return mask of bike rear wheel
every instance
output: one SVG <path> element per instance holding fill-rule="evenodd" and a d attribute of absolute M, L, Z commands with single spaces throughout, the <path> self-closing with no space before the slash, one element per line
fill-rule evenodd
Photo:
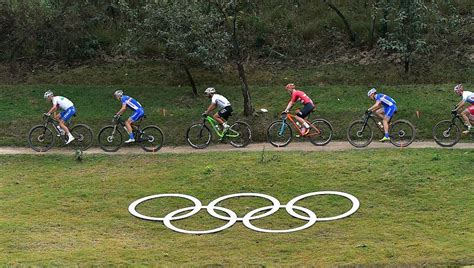
<path fill-rule="evenodd" d="M 77 124 L 71 129 L 71 133 L 72 135 L 75 139 L 72 143 L 73 147 L 84 151 L 90 148 L 92 144 L 93 138 L 93 133 L 89 126 L 82 124 Z"/>
<path fill-rule="evenodd" d="M 138 139 L 140 145 L 145 151 L 150 152 L 155 152 L 159 150 L 163 145 L 164 141 L 164 136 L 162 131 L 159 127 L 155 126 L 148 126 L 144 128 L 143 128 L 142 132 Z"/>
<path fill-rule="evenodd" d="M 186 133 L 186 140 L 191 147 L 198 149 L 202 149 L 208 146 L 210 143 L 212 135 L 208 127 L 205 125 L 201 123 L 195 123 L 189 127 Z"/>
<path fill-rule="evenodd" d="M 284 147 L 288 145 L 291 141 L 292 139 L 292 130 L 290 126 L 285 122 L 284 123 L 281 119 L 276 121 L 272 122 L 268 128 L 267 129 L 267 139 L 273 146 L 278 147 Z"/>
<path fill-rule="evenodd" d="M 226 134 L 226 138 L 230 140 L 230 144 L 235 147 L 238 148 L 242 148 L 250 144 L 252 135 L 250 127 L 247 123 L 239 121 L 231 125 Z"/>
<path fill-rule="evenodd" d="M 416 133 L 414 126 L 408 121 L 406 120 L 398 120 L 392 124 L 389 131 L 390 138 L 390 142 L 394 145 L 398 147 L 406 147 L 408 146 L 414 141 Z"/>
<path fill-rule="evenodd" d="M 450 120 L 444 120 L 439 122 L 434 126 L 432 131 L 435 142 L 439 145 L 443 147 L 451 147 L 458 143 L 461 137 L 461 131 L 459 127 Z"/>
<path fill-rule="evenodd" d="M 311 127 L 309 132 L 306 136 L 310 141 L 313 144 L 317 146 L 323 146 L 329 143 L 331 140 L 333 136 L 333 130 L 332 126 L 327 120 L 323 119 L 317 119 L 312 122 L 311 123 Z"/>
<path fill-rule="evenodd" d="M 109 152 L 115 152 L 122 146 L 123 140 L 123 136 L 121 132 L 118 127 L 116 128 L 113 126 L 106 126 L 100 130 L 98 137 L 98 141 L 99 145 L 104 151 Z"/>
<path fill-rule="evenodd" d="M 52 131 L 48 128 L 43 125 L 37 125 L 39 126 L 35 126 L 29 131 L 28 138 L 28 142 L 30 147 L 34 150 L 38 152 L 45 152 L 47 151 L 53 146 L 54 142 L 54 135 Z"/>
<path fill-rule="evenodd" d="M 350 144 L 358 148 L 362 148 L 367 146 L 372 142 L 373 136 L 373 131 L 369 125 L 370 124 L 364 124 L 366 123 L 362 120 L 358 120 L 351 123 L 347 131 L 347 137 Z"/>

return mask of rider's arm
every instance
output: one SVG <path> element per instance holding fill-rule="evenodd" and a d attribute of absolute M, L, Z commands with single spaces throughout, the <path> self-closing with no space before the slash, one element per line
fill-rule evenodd
<path fill-rule="evenodd" d="M 218 106 L 214 103 L 211 103 L 207 109 L 205 113 L 207 114 L 216 108 Z"/>
<path fill-rule="evenodd" d="M 126 104 L 122 104 L 122 106 L 120 110 L 115 114 L 119 116 L 121 115 L 125 112 L 127 108 Z"/>
<path fill-rule="evenodd" d="M 454 110 L 458 111 L 464 106 L 465 102 L 466 101 L 462 100 L 456 105 L 456 108 Z"/>
<path fill-rule="evenodd" d="M 380 108 L 381 104 L 381 103 L 380 101 L 376 101 L 376 103 L 368 109 L 368 111 L 372 111 L 371 112 Z"/>
<path fill-rule="evenodd" d="M 294 102 L 290 100 L 290 101 L 287 106 L 285 110 L 285 112 L 289 112 L 289 111 L 294 104 Z"/>
<path fill-rule="evenodd" d="M 47 114 L 49 114 L 49 115 L 56 111 L 58 106 L 59 105 L 54 105 L 53 103 L 53 105 L 50 110 L 49 110 Z"/>

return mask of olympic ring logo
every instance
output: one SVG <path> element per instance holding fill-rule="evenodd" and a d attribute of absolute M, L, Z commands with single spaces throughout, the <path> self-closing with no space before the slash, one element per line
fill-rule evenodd
<path fill-rule="evenodd" d="M 203 206 L 200 200 L 192 196 L 183 194 L 159 194 L 147 196 L 139 199 L 129 205 L 128 210 L 132 215 L 143 220 L 163 222 L 166 227 L 177 232 L 187 234 L 208 234 L 220 232 L 229 228 L 239 221 L 250 230 L 266 233 L 289 233 L 303 230 L 312 226 L 317 222 L 333 221 L 345 218 L 356 212 L 360 206 L 359 200 L 354 196 L 347 193 L 335 191 L 318 191 L 297 196 L 291 200 L 285 205 L 281 205 L 280 201 L 273 197 L 265 194 L 257 193 L 239 193 L 222 196 L 210 202 L 207 206 Z M 307 208 L 294 205 L 298 202 L 306 198 L 320 195 L 334 195 L 343 197 L 349 199 L 352 203 L 351 209 L 344 213 L 333 217 L 317 217 L 315 213 Z M 155 217 L 143 215 L 137 211 L 137 206 L 147 201 L 165 197 L 175 197 L 187 199 L 193 202 L 195 206 L 178 209 L 169 213 L 163 217 Z M 303 225 L 295 228 L 274 230 L 270 229 L 259 228 L 251 223 L 252 220 L 260 219 L 271 215 L 283 207 L 293 217 L 307 222 Z M 227 222 L 225 225 L 211 230 L 187 230 L 179 228 L 173 225 L 172 221 L 184 219 L 192 216 L 198 213 L 201 209 L 206 209 L 209 214 L 213 217 Z M 251 211 L 242 217 L 238 217 L 235 212 L 225 207 L 217 206 L 220 202 L 225 200 L 238 197 L 257 197 L 266 199 L 272 202 L 272 205 L 258 208 Z M 294 211 L 296 210 L 306 214 L 306 217 Z M 216 210 L 223 212 L 227 217 L 217 213 Z M 185 212 L 187 213 L 180 215 Z"/>

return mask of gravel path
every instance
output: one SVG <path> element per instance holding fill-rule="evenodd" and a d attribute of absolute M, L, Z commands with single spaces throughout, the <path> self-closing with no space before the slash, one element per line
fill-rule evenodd
<path fill-rule="evenodd" d="M 277 148 L 268 143 L 259 143 L 251 144 L 244 148 L 235 148 L 228 144 L 222 144 L 212 145 L 204 149 L 194 149 L 188 146 L 182 146 L 174 147 L 166 146 L 162 148 L 156 153 L 147 153 L 137 146 L 126 146 L 122 148 L 117 152 L 113 153 L 107 153 L 98 148 L 91 148 L 83 153 L 88 154 L 153 154 L 174 153 L 178 154 L 193 153 L 220 152 L 250 152 L 261 151 L 264 149 L 267 151 L 333 151 L 356 150 L 387 148 L 402 150 L 406 148 L 398 148 L 388 143 L 383 143 L 373 142 L 367 147 L 362 149 L 358 149 L 346 142 L 335 141 L 321 147 L 315 146 L 308 142 L 295 142 L 290 144 L 286 147 L 281 148 Z M 75 150 L 68 148 L 54 148 L 45 153 L 38 153 L 27 147 L 0 147 L 0 155 L 34 154 L 72 154 Z M 442 148 L 432 141 L 425 141 L 421 142 L 415 142 L 408 147 L 407 148 Z M 470 149 L 474 150 L 474 143 L 458 143 L 451 149 Z"/>

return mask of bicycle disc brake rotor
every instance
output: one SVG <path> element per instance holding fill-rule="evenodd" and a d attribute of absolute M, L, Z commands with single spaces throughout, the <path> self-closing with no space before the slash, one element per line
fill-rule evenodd
<path fill-rule="evenodd" d="M 113 141 L 113 136 L 108 136 L 107 138 L 107 142 L 112 143 Z"/>
<path fill-rule="evenodd" d="M 363 131 L 361 130 L 357 132 L 357 136 L 358 138 L 362 138 L 363 136 Z"/>
<path fill-rule="evenodd" d="M 443 137 L 448 138 L 450 137 L 450 130 L 449 129 L 444 131 L 443 132 Z"/>
<path fill-rule="evenodd" d="M 38 142 L 44 142 L 45 138 L 43 137 L 46 135 L 42 134 L 37 137 Z"/>
<path fill-rule="evenodd" d="M 406 133 L 404 132 L 406 131 L 401 130 L 398 132 L 398 136 L 400 137 L 404 137 Z"/>

